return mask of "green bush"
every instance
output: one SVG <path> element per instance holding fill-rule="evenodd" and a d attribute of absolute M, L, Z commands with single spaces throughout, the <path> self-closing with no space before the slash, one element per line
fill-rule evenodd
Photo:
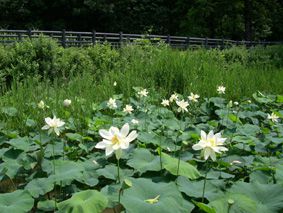
<path fill-rule="evenodd" d="M 3 93 L 13 85 L 16 89 L 21 86 L 18 84 L 35 77 L 38 81 L 49 81 L 60 85 L 81 81 L 81 76 L 89 76 L 90 85 L 99 92 L 96 96 L 96 100 L 102 100 L 113 93 L 112 85 L 115 80 L 119 84 L 115 90 L 129 96 L 133 86 L 140 86 L 157 89 L 162 94 L 167 94 L 172 91 L 183 93 L 195 91 L 208 96 L 215 95 L 216 85 L 223 84 L 230 88 L 227 92 L 232 99 L 242 96 L 248 96 L 258 90 L 274 93 L 283 93 L 280 85 L 282 81 L 283 57 L 283 47 L 279 46 L 244 48 L 246 47 L 234 47 L 222 50 L 216 49 L 199 49 L 182 51 L 170 48 L 163 44 L 155 46 L 150 44 L 136 45 L 125 45 L 118 49 L 113 48 L 108 44 L 103 44 L 87 47 L 77 47 L 63 48 L 52 39 L 41 37 L 39 39 L 29 40 L 8 46 L 0 46 L 0 86 Z"/>

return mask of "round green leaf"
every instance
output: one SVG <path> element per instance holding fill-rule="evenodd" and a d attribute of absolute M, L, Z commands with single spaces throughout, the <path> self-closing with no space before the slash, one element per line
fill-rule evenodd
<path fill-rule="evenodd" d="M 19 213 L 25 213 L 27 212 L 33 207 L 34 201 L 30 194 L 26 191 L 22 190 L 18 190 L 11 193 L 0 194 L 0 209 L 1 213 L 12 213 L 10 212 Z"/>
<path fill-rule="evenodd" d="M 158 171 L 161 169 L 160 166 L 159 157 L 153 155 L 149 150 L 140 148 L 133 151 L 132 158 L 128 160 L 127 164 L 141 173 L 141 174 L 147 171 Z"/>
<path fill-rule="evenodd" d="M 77 133 L 66 133 L 66 137 L 72 141 L 82 142 L 83 140 L 83 139 L 82 135 L 81 135 Z"/>
<path fill-rule="evenodd" d="M 266 213 L 279 212 L 283 210 L 283 189 L 282 185 L 278 184 L 261 184 L 257 182 L 251 183 L 239 182 L 232 186 L 232 187 L 229 191 L 229 192 L 243 194 L 247 196 L 251 199 L 256 203 L 256 211 L 254 212 L 261 213 Z"/>
<path fill-rule="evenodd" d="M 43 195 L 52 190 L 54 186 L 54 181 L 48 178 L 36 178 L 38 179 L 34 179 L 27 184 L 25 188 L 27 190 L 28 190 L 33 197 L 37 198 L 40 196 L 38 195 Z"/>
<path fill-rule="evenodd" d="M 137 179 L 132 179 L 132 187 L 124 191 L 123 195 L 121 198 L 121 202 L 127 211 L 127 212 L 136 213 L 152 212 L 157 213 L 172 212 L 177 213 L 186 212 L 184 199 L 173 182 L 167 183 L 155 183 L 148 179 L 141 178 Z"/>
<path fill-rule="evenodd" d="M 202 192 L 203 188 L 204 180 L 198 181 L 191 181 L 184 177 L 178 177 L 177 180 L 177 184 L 180 191 L 191 197 L 195 197 L 198 198 L 202 197 Z M 206 183 L 206 185 L 204 197 L 208 199 L 209 200 L 213 200 L 220 195 L 223 194 L 223 191 L 221 191 L 221 188 L 224 188 L 225 184 L 223 180 L 207 180 Z"/>
<path fill-rule="evenodd" d="M 100 213 L 107 207 L 108 199 L 102 193 L 95 190 L 88 190 L 80 192 L 74 194 L 71 198 L 62 202 L 58 204 L 58 208 L 60 212 L 69 213 Z"/>
<path fill-rule="evenodd" d="M 47 212 L 54 211 L 54 209 L 56 205 L 55 201 L 53 200 L 45 200 L 43 201 L 39 201 L 37 205 L 37 208 L 40 210 Z"/>
<path fill-rule="evenodd" d="M 179 171 L 178 175 L 186 177 L 190 179 L 196 179 L 201 176 L 200 175 L 199 171 L 196 168 L 190 164 L 184 161 L 180 160 Z M 172 174 L 175 175 L 177 175 L 178 165 L 178 159 L 176 158 L 174 158 L 164 153 L 162 153 L 162 157 L 164 168 Z"/>

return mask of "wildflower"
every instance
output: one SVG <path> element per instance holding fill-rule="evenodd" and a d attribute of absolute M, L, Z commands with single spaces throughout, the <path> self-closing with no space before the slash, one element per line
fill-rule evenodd
<path fill-rule="evenodd" d="M 134 109 L 133 108 L 131 105 L 126 105 L 124 109 L 123 108 L 123 112 L 125 112 L 131 114 Z"/>
<path fill-rule="evenodd" d="M 42 109 L 49 108 L 49 106 L 45 105 L 44 101 L 41 100 L 38 104 L 38 108 Z"/>
<path fill-rule="evenodd" d="M 222 86 L 218 86 L 217 90 L 218 94 L 225 94 L 226 87 L 225 89 L 225 87 L 221 85 Z"/>
<path fill-rule="evenodd" d="M 139 91 L 138 94 L 140 97 L 145 97 L 149 94 L 148 93 L 147 89 L 143 89 Z"/>
<path fill-rule="evenodd" d="M 188 98 L 189 100 L 194 102 L 198 102 L 198 98 L 201 97 L 197 94 L 195 94 L 191 92 L 190 95 L 189 97 L 188 95 Z"/>
<path fill-rule="evenodd" d="M 68 99 L 66 99 L 63 101 L 63 105 L 66 107 L 70 106 L 72 101 Z"/>
<path fill-rule="evenodd" d="M 236 101 L 235 100 L 234 105 L 238 106 L 236 105 L 239 105 L 239 102 Z"/>
<path fill-rule="evenodd" d="M 110 98 L 107 103 L 107 105 L 110 109 L 114 109 L 117 108 L 116 99 Z"/>
<path fill-rule="evenodd" d="M 161 103 L 164 107 L 169 106 L 170 102 L 169 104 L 169 100 L 165 99 L 163 99 Z"/>
<path fill-rule="evenodd" d="M 202 154 L 204 155 L 204 159 L 206 160 L 210 157 L 214 162 L 216 160 L 216 156 L 215 152 L 218 153 L 220 153 L 228 150 L 227 148 L 223 146 L 224 141 L 225 143 L 226 138 L 221 138 L 221 133 L 218 133 L 214 135 L 213 131 L 209 131 L 208 135 L 203 131 L 201 129 L 201 140 L 196 144 L 191 147 L 195 150 L 202 150 Z"/>
<path fill-rule="evenodd" d="M 116 87 L 117 86 L 117 82 L 115 81 L 114 80 L 113 86 Z"/>
<path fill-rule="evenodd" d="M 135 119 L 133 119 L 132 118 L 131 123 L 135 124 L 139 124 L 139 121 Z"/>
<path fill-rule="evenodd" d="M 112 127 L 108 130 L 103 129 L 99 130 L 100 137 L 104 137 L 102 141 L 96 144 L 95 148 L 100 149 L 105 149 L 105 151 L 106 157 L 114 152 L 121 152 L 122 149 L 126 149 L 129 147 L 129 143 L 136 139 L 138 135 L 136 131 L 133 131 L 129 133 L 129 124 L 127 123 L 123 125 L 123 126 L 120 131 L 117 127 Z"/>
<path fill-rule="evenodd" d="M 171 95 L 169 99 L 170 102 L 177 101 L 178 99 L 178 94 L 175 93 Z"/>
<path fill-rule="evenodd" d="M 271 120 L 273 121 L 271 122 L 278 122 L 279 117 L 274 113 L 272 112 L 270 115 L 269 113 L 267 118 Z"/>
<path fill-rule="evenodd" d="M 60 133 L 60 127 L 62 127 L 65 123 L 65 122 L 61 120 L 55 116 L 54 116 L 52 120 L 50 117 L 45 118 L 46 125 L 41 128 L 44 130 L 48 130 L 48 134 L 50 134 L 53 130 L 59 137 Z"/>
<path fill-rule="evenodd" d="M 177 111 L 180 112 L 182 112 L 186 111 L 187 112 L 188 111 L 187 106 L 190 104 L 186 101 L 182 100 L 180 101 L 176 101 L 176 103 L 179 107 Z"/>

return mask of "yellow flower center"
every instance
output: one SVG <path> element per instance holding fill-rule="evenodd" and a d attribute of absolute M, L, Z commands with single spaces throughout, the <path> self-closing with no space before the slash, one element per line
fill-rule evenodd
<path fill-rule="evenodd" d="M 121 144 L 120 143 L 119 139 L 117 135 L 113 135 L 115 136 L 111 139 L 111 141 L 113 145 L 117 144 Z"/>
<path fill-rule="evenodd" d="M 210 138 L 209 140 L 208 138 L 208 141 L 212 147 L 215 147 L 216 145 L 216 140 L 214 138 Z"/>

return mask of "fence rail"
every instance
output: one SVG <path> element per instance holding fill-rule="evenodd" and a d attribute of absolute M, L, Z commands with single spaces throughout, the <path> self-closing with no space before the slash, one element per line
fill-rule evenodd
<path fill-rule="evenodd" d="M 106 42 L 114 46 L 119 46 L 126 43 L 134 44 L 138 44 L 142 43 L 142 39 L 146 39 L 153 44 L 158 44 L 159 42 L 163 42 L 168 44 L 173 47 L 183 49 L 196 47 L 201 46 L 207 48 L 224 48 L 236 45 L 244 45 L 248 47 L 257 45 L 261 45 L 265 46 L 270 45 L 283 44 L 283 41 L 240 41 L 225 39 L 219 39 L 192 37 L 164 35 L 145 35 L 139 34 L 113 33 L 95 32 L 97 31 L 88 32 L 66 31 L 67 30 L 57 31 L 35 30 L 6 30 L 0 29 L 0 43 L 5 44 L 10 44 L 16 42 L 20 42 L 26 39 L 31 39 L 38 38 L 41 36 L 46 37 L 50 37 L 56 39 L 58 43 L 64 47 L 79 46 L 88 46 Z"/>

